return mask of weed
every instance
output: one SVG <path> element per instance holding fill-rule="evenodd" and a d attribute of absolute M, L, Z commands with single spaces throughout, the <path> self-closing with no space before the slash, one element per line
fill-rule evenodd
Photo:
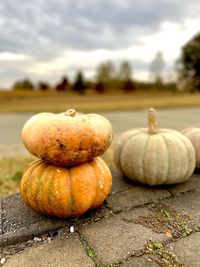
<path fill-rule="evenodd" d="M 180 214 L 170 207 L 162 203 L 154 203 L 150 205 L 149 204 L 149 208 L 152 212 L 152 215 L 148 216 L 141 216 L 133 221 L 135 222 L 133 223 L 138 223 L 143 225 L 146 227 L 150 228 L 159 233 L 168 233 L 172 236 L 170 237 L 175 237 L 188 236 L 192 231 L 188 226 L 187 228 L 187 224 L 190 220 L 189 216 Z"/>
<path fill-rule="evenodd" d="M 193 231 L 193 230 L 186 225 L 184 225 L 183 228 L 183 236 L 186 237 L 190 235 Z"/>
<path fill-rule="evenodd" d="M 85 239 L 82 239 L 82 243 L 85 249 L 88 256 L 93 260 L 97 267 L 98 265 L 100 267 L 101 266 L 96 258 L 94 253 L 91 247 L 90 247 Z"/>
<path fill-rule="evenodd" d="M 181 267 L 184 265 L 182 264 L 181 264 L 177 258 L 177 256 L 173 253 L 165 249 L 165 248 L 162 243 L 157 243 L 149 242 L 146 247 L 144 251 L 147 254 L 153 254 L 158 256 L 159 258 L 159 260 L 158 261 L 161 266 L 166 267 Z"/>

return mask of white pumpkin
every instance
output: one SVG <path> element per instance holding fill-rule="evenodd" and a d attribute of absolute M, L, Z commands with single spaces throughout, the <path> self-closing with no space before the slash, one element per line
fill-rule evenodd
<path fill-rule="evenodd" d="M 148 128 L 137 128 L 123 133 L 114 148 L 114 161 L 118 169 L 128 177 L 133 180 L 141 183 L 150 185 L 171 184 L 180 183 L 188 180 L 194 171 L 196 159 L 195 158 L 195 152 L 192 144 L 189 139 L 179 132 L 174 130 L 166 129 L 158 129 L 156 118 L 156 114 L 154 109 L 149 109 L 148 114 Z"/>

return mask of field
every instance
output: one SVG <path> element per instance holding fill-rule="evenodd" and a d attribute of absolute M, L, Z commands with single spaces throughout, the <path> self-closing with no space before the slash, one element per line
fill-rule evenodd
<path fill-rule="evenodd" d="M 108 94 L 96 95 L 97 94 L 76 95 L 68 93 L 52 92 L 6 92 L 0 91 L 0 112 L 39 112 L 43 111 L 50 112 L 59 112 L 64 111 L 70 108 L 74 108 L 83 112 L 89 112 L 124 110 L 141 109 L 151 107 L 179 107 L 200 106 L 200 94 L 194 94 L 163 91 L 165 92 L 157 91 L 145 92 L 140 90 L 132 93 L 126 94 L 114 91 Z"/>

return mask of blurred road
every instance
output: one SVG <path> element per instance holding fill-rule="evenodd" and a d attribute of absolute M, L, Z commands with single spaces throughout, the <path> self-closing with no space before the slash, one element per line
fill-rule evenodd
<path fill-rule="evenodd" d="M 9 113 L 6 114 L 0 113 L 0 157 L 20 155 L 23 155 L 27 153 L 25 150 L 21 140 L 21 130 L 24 124 L 33 114 Z M 157 110 L 158 124 L 159 128 L 170 128 L 178 130 L 192 126 L 196 126 L 200 127 L 200 107 L 198 108 L 191 108 L 165 109 Z M 141 110 L 139 111 L 131 111 L 103 112 L 99 113 L 106 117 L 110 121 L 113 126 L 116 136 L 126 130 L 133 128 L 142 127 L 146 127 L 147 117 L 147 110 Z"/>

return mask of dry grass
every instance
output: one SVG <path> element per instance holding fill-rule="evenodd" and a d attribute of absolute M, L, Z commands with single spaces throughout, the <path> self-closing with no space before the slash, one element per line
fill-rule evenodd
<path fill-rule="evenodd" d="M 51 92 L 0 92 L 0 112 L 40 112 L 44 111 L 59 112 L 66 110 L 70 108 L 74 108 L 83 112 L 100 111 L 126 110 L 146 108 L 152 106 L 156 108 L 159 107 L 179 107 L 200 106 L 200 94 L 194 94 L 184 93 L 186 94 L 168 92 L 152 91 L 148 93 L 141 91 L 137 91 L 130 94 L 123 94 L 119 92 L 112 92 L 108 94 L 98 95 L 93 94 L 79 95 L 73 95 L 69 93 Z"/>
<path fill-rule="evenodd" d="M 19 183 L 24 169 L 27 165 L 27 164 L 33 160 L 33 158 L 31 157 L 14 157 L 12 158 L 6 158 L 0 159 L 0 167 L 1 171 L 0 174 L 0 196 L 3 196 L 11 194 L 19 191 Z"/>

